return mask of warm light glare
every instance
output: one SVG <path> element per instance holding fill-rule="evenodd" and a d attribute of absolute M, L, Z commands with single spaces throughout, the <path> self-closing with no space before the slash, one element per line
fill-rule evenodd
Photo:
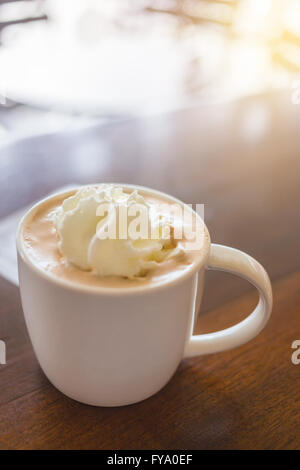
<path fill-rule="evenodd" d="M 299 0 L 290 0 L 289 3 L 288 7 L 286 9 L 284 17 L 284 23 L 285 27 L 295 33 L 300 33 L 300 4 Z"/>
<path fill-rule="evenodd" d="M 176 15 L 166 12 L 162 14 L 145 12 L 144 7 L 174 9 L 179 2 L 168 0 L 162 1 L 146 0 L 111 0 L 107 1 L 91 0 L 46 0 L 42 4 L 51 21 L 7 27 L 1 34 L 2 46 L 0 50 L 0 91 L 4 88 L 13 99 L 61 109 L 102 113 L 151 113 L 179 107 L 188 102 L 193 103 L 208 96 L 218 99 L 226 99 L 252 93 L 263 92 L 285 82 L 290 71 L 280 67 L 279 63 L 284 61 L 299 62 L 298 45 L 281 43 L 281 38 L 285 30 L 296 32 L 300 30 L 300 0 L 241 0 L 236 2 L 182 1 L 180 5 L 185 14 L 198 18 L 197 22 L 179 21 Z M 22 9 L 27 2 L 13 2 L 0 9 L 0 15 L 13 15 L 18 3 Z M 274 61 L 274 51 L 280 55 L 280 60 Z"/>

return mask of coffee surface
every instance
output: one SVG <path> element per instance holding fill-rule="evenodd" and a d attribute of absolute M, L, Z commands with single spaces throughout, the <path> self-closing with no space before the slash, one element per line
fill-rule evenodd
<path fill-rule="evenodd" d="M 192 268 L 202 255 L 202 250 L 198 251 L 190 251 L 182 253 L 178 256 L 160 263 L 158 267 L 151 270 L 142 278 L 135 279 L 131 279 L 115 276 L 102 277 L 95 274 L 91 271 L 85 271 L 73 265 L 66 260 L 59 250 L 59 237 L 54 222 L 54 214 L 58 207 L 60 207 L 64 200 L 73 193 L 61 196 L 56 196 L 46 201 L 38 207 L 28 218 L 23 228 L 23 233 L 24 247 L 31 260 L 40 268 L 58 278 L 72 283 L 110 288 L 131 288 L 150 284 L 159 284 L 179 277 Z M 167 199 L 161 199 L 155 196 L 142 193 L 145 198 L 149 203 L 154 204 L 164 203 L 173 204 Z M 205 230 L 204 236 L 207 242 L 208 236 Z"/>

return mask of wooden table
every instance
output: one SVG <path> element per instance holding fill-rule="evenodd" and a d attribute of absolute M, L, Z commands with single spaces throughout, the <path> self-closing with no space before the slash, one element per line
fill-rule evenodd
<path fill-rule="evenodd" d="M 300 218 L 300 106 L 290 104 L 290 94 L 249 98 L 238 102 L 186 110 L 167 115 L 20 141 L 0 150 L 0 218 L 32 202 L 58 187 L 68 183 L 110 182 L 129 182 L 148 186 L 168 192 L 189 203 L 205 203 L 206 219 L 213 241 L 237 247 L 253 255 L 266 267 L 273 281 L 274 307 L 272 318 L 262 333 L 250 343 L 232 351 L 183 361 L 175 375 L 162 391 L 142 403 L 121 408 L 97 408 L 83 405 L 66 398 L 51 385 L 41 371 L 34 354 L 25 328 L 18 289 L 0 277 L 0 336 L 7 344 L 7 365 L 0 367 L 0 447 L 14 449 L 90 449 L 249 449 L 300 448 L 300 367 L 291 362 L 291 343 L 300 338 L 300 265 L 299 248 Z M 229 326 L 245 317 L 255 305 L 256 295 L 249 284 L 225 274 L 208 272 L 205 296 L 196 331 L 207 332 Z"/>

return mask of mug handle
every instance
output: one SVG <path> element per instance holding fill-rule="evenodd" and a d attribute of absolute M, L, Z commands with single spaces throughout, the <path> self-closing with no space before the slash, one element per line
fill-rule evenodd
<path fill-rule="evenodd" d="M 266 324 L 270 316 L 272 308 L 272 292 L 270 280 L 263 266 L 250 256 L 243 252 L 233 248 L 216 244 L 212 244 L 207 269 L 225 271 L 239 276 L 246 279 L 256 287 L 259 293 L 259 301 L 253 312 L 245 319 L 239 323 L 229 328 L 212 333 L 196 335 L 191 336 L 186 345 L 184 353 L 184 358 L 220 352 L 237 347 L 249 341 L 257 335 L 263 328 Z"/>

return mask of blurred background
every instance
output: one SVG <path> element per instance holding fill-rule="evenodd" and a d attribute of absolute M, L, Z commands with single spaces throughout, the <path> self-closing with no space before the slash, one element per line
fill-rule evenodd
<path fill-rule="evenodd" d="M 273 280 L 298 268 L 298 233 L 295 227 L 300 199 L 300 134 L 300 0 L 0 0 L 0 273 L 17 283 L 15 229 L 23 208 L 63 186 L 97 182 L 122 182 L 142 185 L 165 191 L 188 203 L 205 203 L 205 220 L 214 241 L 239 248 L 258 258 L 267 269 Z M 209 274 L 203 309 L 208 310 L 245 292 L 250 286 L 245 282 L 214 273 L 219 283 L 211 282 Z"/>
<path fill-rule="evenodd" d="M 85 126 L 95 122 L 158 114 L 185 107 L 209 104 L 282 89 L 300 89 L 300 2 L 295 0 L 62 0 L 0 0 L 0 143 L 17 135 L 29 135 L 56 131 L 71 126 Z"/>

